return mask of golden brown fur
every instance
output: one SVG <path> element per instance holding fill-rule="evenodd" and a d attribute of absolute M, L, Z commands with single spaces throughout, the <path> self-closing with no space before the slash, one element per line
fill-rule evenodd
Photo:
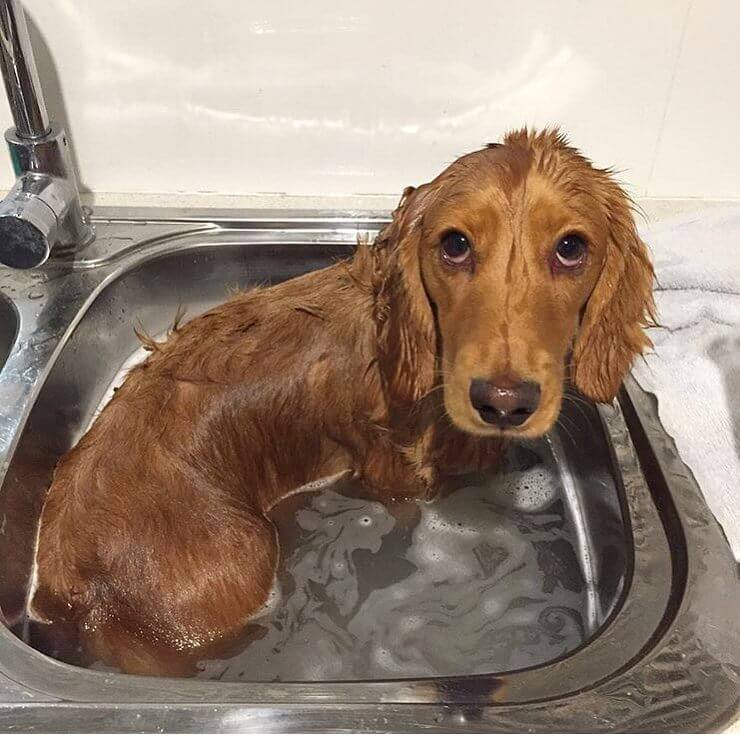
<path fill-rule="evenodd" d="M 350 468 L 380 495 L 429 496 L 445 471 L 491 464 L 500 449 L 502 436 L 542 435 L 557 419 L 567 374 L 581 391 L 597 401 L 611 401 L 634 356 L 649 344 L 643 329 L 651 313 L 652 269 L 644 246 L 636 234 L 627 198 L 606 172 L 595 169 L 555 132 L 519 132 L 508 135 L 503 144 L 462 157 L 428 185 L 407 189 L 393 219 L 373 245 L 360 245 L 353 259 L 270 288 L 245 292 L 178 329 L 134 370 L 79 444 L 60 461 L 43 510 L 38 557 L 38 589 L 31 607 L 39 617 L 77 625 L 92 655 L 134 673 L 188 674 L 197 659 L 236 640 L 270 590 L 279 547 L 267 514 L 274 503 L 296 486 Z M 467 398 L 471 377 L 517 376 L 541 384 L 541 405 L 522 427 L 502 432 L 481 422 Z M 577 275 L 553 275 L 548 260 L 554 239 L 572 229 L 587 236 L 589 257 Z M 439 258 L 440 236 L 451 228 L 464 229 L 475 245 L 475 270 L 451 271 Z"/>

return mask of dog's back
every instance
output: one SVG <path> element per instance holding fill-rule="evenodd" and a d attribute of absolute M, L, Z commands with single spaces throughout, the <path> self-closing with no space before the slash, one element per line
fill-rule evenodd
<path fill-rule="evenodd" d="M 190 661 L 211 644 L 237 635 L 250 615 L 264 602 L 273 578 L 277 555 L 274 529 L 264 515 L 277 498 L 304 483 L 349 466 L 349 453 L 335 442 L 344 426 L 356 425 L 352 390 L 340 378 L 356 377 L 361 371 L 363 342 L 368 344 L 372 321 L 356 321 L 364 297 L 342 264 L 271 288 L 240 295 L 179 329 L 132 372 L 79 444 L 60 461 L 44 505 L 37 558 L 38 587 L 30 608 L 35 618 L 77 622 L 96 656 L 135 672 L 161 672 L 163 664 L 182 674 L 184 658 Z"/>

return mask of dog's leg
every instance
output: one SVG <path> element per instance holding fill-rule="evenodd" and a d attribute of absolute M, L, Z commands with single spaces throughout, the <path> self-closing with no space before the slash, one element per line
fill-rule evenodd
<path fill-rule="evenodd" d="M 80 595 L 71 599 L 83 646 L 90 660 L 99 660 L 130 674 L 185 676 L 195 673 L 197 660 L 220 656 L 242 637 L 248 621 L 265 603 L 273 583 L 278 557 L 278 546 L 274 527 L 261 513 L 225 502 L 219 505 L 213 504 L 207 513 L 172 511 L 180 521 L 170 532 L 165 521 L 155 541 L 144 531 L 136 541 L 127 534 L 119 554 L 92 582 L 76 578 L 65 590 Z M 55 563 L 42 553 L 40 568 L 39 610 L 54 618 L 44 606 L 66 597 L 56 588 L 57 597 L 49 600 L 50 586 L 54 581 L 51 571 L 59 572 Z M 209 520 L 199 527 L 198 517 Z M 131 570 L 138 570 L 138 579 L 133 577 Z"/>

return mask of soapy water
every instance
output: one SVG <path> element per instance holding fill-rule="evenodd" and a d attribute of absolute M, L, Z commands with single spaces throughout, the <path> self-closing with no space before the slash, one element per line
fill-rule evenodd
<path fill-rule="evenodd" d="M 512 449 L 503 469 L 483 475 L 460 477 L 453 489 L 431 503 L 381 502 L 367 497 L 356 482 L 344 480 L 318 492 L 294 495 L 271 513 L 280 533 L 283 560 L 267 607 L 252 622 L 256 636 L 237 656 L 202 662 L 199 677 L 232 681 L 299 681 L 437 677 L 517 670 L 553 660 L 581 645 L 589 635 L 589 599 L 569 511 L 563 501 L 559 471 L 546 444 L 539 444 Z"/>

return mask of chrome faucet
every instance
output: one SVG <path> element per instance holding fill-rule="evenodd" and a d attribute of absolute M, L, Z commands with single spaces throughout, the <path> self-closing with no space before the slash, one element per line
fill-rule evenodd
<path fill-rule="evenodd" d="M 0 0 L 0 65 L 15 126 L 5 133 L 16 178 L 14 186 L 0 204 L 0 264 L 16 268 L 34 268 L 44 263 L 53 249 L 83 245 L 93 239 L 93 231 L 85 221 L 67 138 L 64 129 L 50 121 L 39 81 L 23 9 L 19 0 Z"/>

